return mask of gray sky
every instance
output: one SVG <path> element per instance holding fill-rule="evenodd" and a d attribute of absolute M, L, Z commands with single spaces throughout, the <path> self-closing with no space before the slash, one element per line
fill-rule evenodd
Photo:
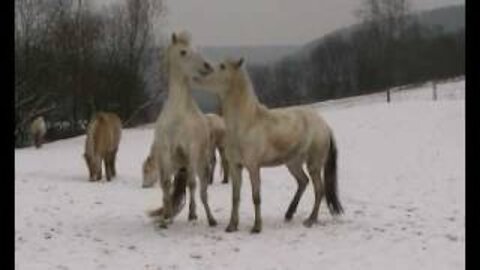
<path fill-rule="evenodd" d="M 352 12 L 360 5 L 361 0 L 218 0 L 166 0 L 168 11 L 166 20 L 168 32 L 185 29 L 191 32 L 195 43 L 200 46 L 259 45 L 299 45 L 308 42 L 336 29 L 355 23 L 356 19 Z M 452 4 L 464 4 L 465 0 L 411 0 L 413 10 L 424 10 Z M 103 3 L 109 2 L 105 0 L 96 0 Z M 108 0 L 111 1 L 122 1 L 120 0 Z"/>

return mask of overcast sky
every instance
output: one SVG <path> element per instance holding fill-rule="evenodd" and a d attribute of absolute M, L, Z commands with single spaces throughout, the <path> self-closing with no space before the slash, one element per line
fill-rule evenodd
<path fill-rule="evenodd" d="M 201 46 L 258 45 L 298 45 L 306 43 L 336 29 L 355 23 L 356 19 L 353 13 L 359 6 L 362 0 L 166 0 L 168 12 L 166 20 L 167 26 L 167 31 L 186 29 L 190 31 L 196 44 Z M 413 10 L 424 10 L 452 4 L 464 4 L 465 0 L 411 0 Z M 105 0 L 96 0 L 103 3 L 109 2 Z M 108 0 L 111 2 L 120 0 Z"/>

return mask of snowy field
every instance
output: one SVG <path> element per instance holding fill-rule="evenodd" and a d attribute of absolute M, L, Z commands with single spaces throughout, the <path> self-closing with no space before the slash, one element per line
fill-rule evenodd
<path fill-rule="evenodd" d="M 250 182 L 244 173 L 239 232 L 228 234 L 224 232 L 230 216 L 231 186 L 221 184 L 218 170 L 213 184 L 209 189 L 210 205 L 219 224 L 216 228 L 209 228 L 197 193 L 198 221 L 188 223 L 186 206 L 167 231 L 156 228 L 144 212 L 161 204 L 160 188 L 141 189 L 141 167 L 153 137 L 151 128 L 124 129 L 117 162 L 118 177 L 112 182 L 87 182 L 87 170 L 83 160 L 84 136 L 47 144 L 39 150 L 28 148 L 15 151 L 15 269 L 23 270 L 54 269 L 290 269 L 463 269 L 465 265 L 465 140 L 465 81 L 461 80 L 438 85 L 438 102 L 431 101 L 431 85 L 394 93 L 390 104 L 385 103 L 385 95 L 378 94 L 322 103 L 314 105 L 332 126 L 337 139 L 339 154 L 339 192 L 346 214 L 335 219 L 330 216 L 323 201 L 317 225 L 306 229 L 301 223 L 310 213 L 313 202 L 312 188 L 309 184 L 292 222 L 284 223 L 283 217 L 297 184 L 284 167 L 262 169 L 262 198 L 263 232 L 258 235 L 249 234 L 253 221 L 253 205 L 251 201 Z"/>

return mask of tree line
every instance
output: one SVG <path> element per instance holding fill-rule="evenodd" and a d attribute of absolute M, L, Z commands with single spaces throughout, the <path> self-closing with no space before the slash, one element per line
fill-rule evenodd
<path fill-rule="evenodd" d="M 364 0 L 356 13 L 360 22 L 346 31 L 338 31 L 326 36 L 311 48 L 307 55 L 297 55 L 285 58 L 271 65 L 257 65 L 249 68 L 261 100 L 272 106 L 282 106 L 320 101 L 381 91 L 397 86 L 424 82 L 428 80 L 440 80 L 465 74 L 465 32 L 464 28 L 456 32 L 447 32 L 437 25 L 433 27 L 419 23 L 416 16 L 411 13 L 409 2 L 405 0 Z"/>
<path fill-rule="evenodd" d="M 166 12 L 162 1 L 154 0 L 129 0 L 97 10 L 91 8 L 89 1 L 75 0 L 15 0 L 15 143 L 17 147 L 29 145 L 28 126 L 37 115 L 44 115 L 50 124 L 47 136 L 52 140 L 81 134 L 94 112 L 104 110 L 116 112 L 127 125 L 132 125 L 142 117 L 140 107 L 145 107 L 152 99 L 149 93 L 159 94 L 164 84 L 160 61 L 163 50 L 155 32 L 161 31 L 161 19 Z"/>
<path fill-rule="evenodd" d="M 167 11 L 162 0 L 129 0 L 96 11 L 89 6 L 89 1 L 75 0 L 15 0 L 15 146 L 20 147 L 30 145 L 29 124 L 36 116 L 43 115 L 48 123 L 47 141 L 83 134 L 90 117 L 97 111 L 103 110 L 118 113 L 126 127 L 155 120 L 160 110 L 166 84 L 163 61 L 164 44 L 157 34 L 162 30 L 162 19 Z M 465 71 L 465 29 L 449 33 L 438 27 L 431 27 L 419 23 L 412 14 L 407 0 L 364 0 L 356 13 L 360 22 L 346 31 L 338 31 L 328 35 L 306 50 L 306 54 L 291 55 L 273 64 L 247 66 L 260 100 L 273 107 L 315 102 L 324 100 L 382 91 L 396 86 L 448 78 L 463 75 Z"/>

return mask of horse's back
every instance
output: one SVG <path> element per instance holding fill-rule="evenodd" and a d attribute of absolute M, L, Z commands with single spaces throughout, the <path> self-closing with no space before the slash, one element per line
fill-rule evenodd
<path fill-rule="evenodd" d="M 116 114 L 107 112 L 98 112 L 90 124 L 87 132 L 87 136 L 90 136 L 94 145 L 94 151 L 102 154 L 113 151 L 117 149 L 120 141 L 121 135 L 121 130 L 122 126 L 120 118 Z"/>
<path fill-rule="evenodd" d="M 32 123 L 30 129 L 31 133 L 35 135 L 39 135 L 43 136 L 46 132 L 46 125 L 43 117 L 41 116 L 39 117 L 37 117 Z"/>
<path fill-rule="evenodd" d="M 223 118 L 215 114 L 211 113 L 205 115 L 208 122 L 211 134 L 213 138 L 212 139 L 214 144 L 219 145 L 223 145 L 224 143 L 226 128 Z"/>
<path fill-rule="evenodd" d="M 271 149 L 276 151 L 278 156 L 283 156 L 279 153 L 290 153 L 286 156 L 294 155 L 307 155 L 315 148 L 324 147 L 325 143 L 328 143 L 329 127 L 323 118 L 314 110 L 310 108 L 302 106 L 297 106 L 293 107 L 270 109 L 264 118 L 263 128 L 265 136 L 265 143 L 270 145 Z"/>

